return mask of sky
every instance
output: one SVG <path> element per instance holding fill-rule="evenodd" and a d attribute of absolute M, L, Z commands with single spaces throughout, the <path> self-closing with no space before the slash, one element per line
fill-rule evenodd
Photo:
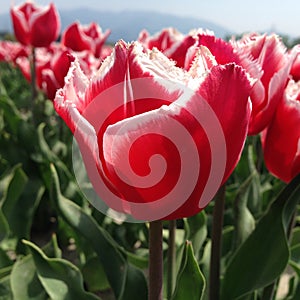
<path fill-rule="evenodd" d="M 286 0 L 282 1 L 276 0 L 254 0 L 250 1 L 242 0 L 228 0 L 224 1 L 218 0 L 200 0 L 196 1 L 188 0 L 152 0 L 148 1 L 120 0 L 58 0 L 52 0 L 59 10 L 86 7 L 96 10 L 108 10 L 112 11 L 135 10 L 146 10 L 157 11 L 182 16 L 189 16 L 207 20 L 223 26 L 234 32 L 257 31 L 274 31 L 296 37 L 300 37 L 300 0 Z M 0 14 L 9 11 L 11 3 L 19 4 L 24 2 L 19 0 L 0 0 L 2 4 L 0 7 Z M 50 0 L 36 0 L 35 4 L 44 5 L 50 3 Z"/>

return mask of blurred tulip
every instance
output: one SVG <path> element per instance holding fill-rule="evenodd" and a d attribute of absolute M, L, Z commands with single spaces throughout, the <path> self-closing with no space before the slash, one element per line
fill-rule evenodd
<path fill-rule="evenodd" d="M 94 22 L 88 25 L 82 25 L 77 22 L 75 22 L 68 27 L 62 34 L 62 44 L 70 48 L 75 51 L 81 51 L 88 50 L 92 52 L 96 58 L 101 57 L 102 48 L 106 40 L 110 33 L 110 30 L 108 30 L 104 33 L 99 25 Z"/>
<path fill-rule="evenodd" d="M 166 28 L 164 29 L 152 36 L 146 30 L 142 30 L 139 35 L 138 40 L 141 44 L 142 43 L 145 48 L 148 49 L 152 50 L 154 47 L 164 53 L 164 52 L 177 42 L 182 41 L 184 37 L 185 36 L 174 28 L 170 27 L 171 28 Z"/>
<path fill-rule="evenodd" d="M 23 4 L 18 6 L 13 6 L 11 9 L 11 14 L 13 26 L 15 34 L 17 40 L 24 45 L 36 47 L 48 47 L 51 43 L 57 39 L 59 34 L 60 28 L 60 21 L 58 13 L 53 3 L 45 7 L 41 7 L 36 5 L 31 1 L 27 1 Z"/>
<path fill-rule="evenodd" d="M 69 126 L 78 142 L 89 177 L 96 191 L 109 207 L 118 211 L 131 214 L 137 219 L 175 219 L 194 215 L 207 205 L 219 187 L 229 176 L 239 159 L 247 133 L 250 114 L 250 103 L 248 99 L 251 87 L 250 83 L 244 70 L 235 64 L 218 65 L 208 50 L 204 47 L 199 48 L 193 64 L 188 72 L 180 68 L 174 67 L 174 63 L 157 50 L 145 51 L 140 43 L 127 44 L 121 40 L 116 45 L 111 56 L 104 61 L 96 75 L 90 81 L 82 72 L 77 61 L 73 62 L 66 79 L 64 88 L 57 92 L 54 104 L 56 110 Z M 153 183 L 153 176 L 161 171 L 161 166 L 165 166 L 165 171 L 158 181 Z M 155 164 L 157 154 L 162 158 Z M 152 166 L 149 171 L 149 158 Z M 191 190 L 187 187 L 194 183 Z M 127 161 L 130 165 L 128 171 Z"/>
<path fill-rule="evenodd" d="M 47 95 L 48 99 L 53 100 L 55 96 L 56 91 L 64 86 L 64 79 L 68 72 L 74 53 L 72 50 L 65 47 L 60 44 L 53 44 L 48 48 L 38 48 L 36 51 L 36 81 L 37 87 L 43 91 Z M 80 62 L 80 65 L 86 76 L 90 76 L 99 66 L 99 62 L 87 50 L 76 54 Z M 19 57 L 16 61 L 24 76 L 30 83 L 31 81 L 30 63 L 28 57 Z"/>
<path fill-rule="evenodd" d="M 20 57 L 28 57 L 30 52 L 28 48 L 25 46 L 16 42 L 8 41 L 0 41 L 0 61 L 5 61 L 11 63 L 16 63 L 16 60 Z"/>
<path fill-rule="evenodd" d="M 290 182 L 294 177 L 300 173 L 300 82 L 295 82 L 291 79 L 278 106 L 275 115 L 269 127 L 263 132 L 262 139 L 265 163 L 270 172 L 277 177 L 286 182 Z"/>

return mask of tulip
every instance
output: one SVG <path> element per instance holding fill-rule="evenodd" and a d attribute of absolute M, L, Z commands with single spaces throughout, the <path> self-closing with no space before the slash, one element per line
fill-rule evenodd
<path fill-rule="evenodd" d="M 102 48 L 106 40 L 110 33 L 110 29 L 103 33 L 101 27 L 97 24 L 93 22 L 88 25 L 82 25 L 77 22 L 75 22 L 68 27 L 62 34 L 62 44 L 70 48 L 75 51 L 81 51 L 88 50 L 92 52 L 97 58 L 101 57 Z"/>
<path fill-rule="evenodd" d="M 64 79 L 68 72 L 70 64 L 73 59 L 73 51 L 59 44 L 53 44 L 48 48 L 38 48 L 36 52 L 36 81 L 37 87 L 43 91 L 47 95 L 48 99 L 53 100 L 55 96 L 56 91 L 64 86 Z M 77 53 L 81 68 L 84 72 L 86 76 L 90 76 L 99 66 L 99 62 L 87 51 Z M 16 63 L 21 70 L 24 77 L 31 83 L 30 63 L 28 57 L 21 57 L 16 60 Z"/>
<path fill-rule="evenodd" d="M 111 56 L 104 61 L 96 75 L 90 81 L 82 72 L 77 61 L 72 62 L 64 87 L 57 92 L 54 102 L 55 109 L 72 131 L 77 141 L 90 179 L 96 191 L 109 207 L 117 211 L 129 214 L 140 220 L 175 219 L 194 215 L 206 206 L 222 183 L 226 180 L 238 162 L 247 133 L 251 107 L 248 99 L 251 87 L 248 77 L 243 69 L 235 64 L 218 65 L 206 47 L 200 47 L 193 65 L 188 72 L 175 66 L 173 62 L 156 49 L 146 52 L 138 42 L 127 44 L 120 40 L 116 45 Z"/>
<path fill-rule="evenodd" d="M 183 40 L 184 36 L 184 35 L 175 29 L 170 27 L 171 28 L 166 28 L 164 29 L 152 36 L 145 30 L 142 30 L 139 35 L 138 40 L 138 41 L 144 45 L 146 49 L 148 49 L 152 50 L 154 47 L 164 53 L 167 49 L 171 48 L 174 44 Z"/>
<path fill-rule="evenodd" d="M 291 68 L 290 74 L 295 81 L 299 81 L 300 79 L 300 55 L 298 54 Z"/>
<path fill-rule="evenodd" d="M 29 53 L 29 49 L 21 44 L 20 44 L 16 42 L 8 41 L 0 41 L 0 61 L 5 61 L 11 63 L 16 63 L 16 60 L 20 57 L 28 57 Z"/>
<path fill-rule="evenodd" d="M 260 88 L 253 92 L 251 96 L 253 108 L 249 129 L 249 135 L 253 135 L 257 134 L 266 128 L 271 121 L 276 110 L 277 105 L 282 97 L 289 78 L 288 77 L 293 63 L 296 57 L 296 51 L 288 55 L 287 50 L 277 35 L 273 34 L 268 36 L 264 35 L 251 34 L 244 36 L 241 40 L 234 44 L 236 51 L 242 56 L 251 56 L 254 60 L 258 62 L 263 74 L 259 79 L 259 82 L 262 88 Z"/>
<path fill-rule="evenodd" d="M 283 97 L 278 105 L 275 115 L 269 127 L 264 132 L 262 136 L 262 142 L 264 154 L 264 158 L 266 166 L 271 173 L 285 182 L 289 182 L 300 173 L 300 82 L 295 82 L 291 79 L 284 93 Z"/>
<path fill-rule="evenodd" d="M 48 47 L 51 43 L 57 39 L 59 34 L 60 28 L 60 21 L 59 16 L 54 4 L 52 2 L 49 6 L 42 7 L 35 5 L 33 2 L 27 1 L 25 3 L 19 6 L 15 6 L 11 8 L 11 14 L 13 26 L 15 34 L 17 40 L 24 45 L 28 46 L 39 47 Z"/>

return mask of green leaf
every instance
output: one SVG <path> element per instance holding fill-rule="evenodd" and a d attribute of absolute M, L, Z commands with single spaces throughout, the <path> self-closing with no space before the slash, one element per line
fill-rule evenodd
<path fill-rule="evenodd" d="M 9 266 L 13 264 L 13 262 L 8 256 L 6 252 L 7 251 L 4 251 L 1 247 L 0 250 L 0 268 L 8 267 Z"/>
<path fill-rule="evenodd" d="M 201 212 L 193 216 L 186 219 L 185 225 L 187 233 L 186 240 L 188 240 L 192 243 L 195 255 L 198 260 L 198 258 L 200 249 L 201 249 L 204 242 L 207 236 L 207 219 L 206 215 L 204 211 L 201 211 Z"/>
<path fill-rule="evenodd" d="M 43 194 L 45 189 L 42 183 L 39 179 L 30 179 L 29 181 L 27 176 L 22 169 L 21 164 L 14 167 L 9 175 L 10 179 L 7 183 L 7 187 L 2 200 L 2 211 L 10 231 L 19 241 L 18 248 L 18 252 L 24 252 L 23 246 L 20 241 L 24 238 L 29 238 L 32 223 L 35 211 Z M 0 230 L 1 228 L 1 222 L 1 212 L 0 215 Z"/>
<path fill-rule="evenodd" d="M 129 265 L 126 259 L 126 255 L 124 251 L 122 253 L 118 246 L 108 233 L 108 232 L 101 228 L 91 216 L 86 213 L 77 205 L 63 196 L 60 191 L 58 177 L 55 169 L 53 165 L 51 165 L 51 170 L 54 186 L 53 193 L 54 191 L 54 200 L 57 206 L 57 208 L 60 214 L 70 226 L 84 237 L 91 245 L 97 254 L 105 271 L 109 283 L 115 294 L 117 299 L 124 299 L 123 296 L 125 294 L 129 296 L 127 289 L 130 291 L 134 291 L 134 287 L 130 287 L 131 284 L 147 290 L 143 273 L 141 271 L 136 269 L 135 273 L 139 273 L 135 282 L 127 281 L 127 276 L 129 276 Z M 127 299 L 133 299 L 136 294 L 134 293 Z"/>
<path fill-rule="evenodd" d="M 17 108 L 14 103 L 10 98 L 6 96 L 0 95 L 0 109 L 4 111 L 4 117 L 12 134 L 17 135 L 17 134 L 19 123 L 22 119 L 22 118 Z"/>
<path fill-rule="evenodd" d="M 1 279 L 9 275 L 10 275 L 10 274 L 12 270 L 12 266 L 10 265 L 6 267 L 0 269 L 0 279 Z"/>
<path fill-rule="evenodd" d="M 110 286 L 105 273 L 102 265 L 100 261 L 97 256 L 96 258 L 95 256 L 90 259 L 87 262 L 82 269 L 82 271 L 83 277 L 89 291 L 93 292 L 102 291 L 110 288 Z"/>
<path fill-rule="evenodd" d="M 56 258 L 49 258 L 44 254 L 42 250 L 32 243 L 24 240 L 23 242 L 30 248 L 37 271 L 38 277 L 40 281 L 47 293 L 51 299 L 60 300 L 95 300 L 99 298 L 92 294 L 85 291 L 83 287 L 83 281 L 82 276 L 78 268 L 67 260 Z"/>
<path fill-rule="evenodd" d="M 196 259 L 193 251 L 192 244 L 187 240 L 185 247 L 181 265 L 179 272 L 177 277 L 175 290 L 171 300 L 187 300 L 185 299 L 194 300 L 198 300 L 202 299 L 204 293 L 205 285 L 205 281 L 204 277 L 201 272 Z"/>
<path fill-rule="evenodd" d="M 135 267 L 129 264 L 127 273 L 125 286 L 124 291 L 124 295 L 123 293 L 122 299 L 127 300 L 127 299 L 134 300 L 147 300 L 148 297 L 147 284 L 145 277 L 141 271 Z"/>
<path fill-rule="evenodd" d="M 59 157 L 52 151 L 44 137 L 44 129 L 46 125 L 45 123 L 41 123 L 38 127 L 37 132 L 38 130 L 38 139 L 40 150 L 44 157 L 47 161 L 53 163 L 62 170 L 63 170 L 65 175 L 70 179 L 73 179 L 72 173 L 69 170 Z"/>
<path fill-rule="evenodd" d="M 2 209 L 0 206 L 0 240 L 1 242 L 4 238 L 8 237 L 9 233 L 9 226 L 7 221 L 2 211 Z"/>
<path fill-rule="evenodd" d="M 129 262 L 133 265 L 141 269 L 145 269 L 147 268 L 149 263 L 148 256 L 144 256 L 140 255 L 127 251 L 126 254 Z"/>
<path fill-rule="evenodd" d="M 40 282 L 37 275 L 36 267 L 33 260 L 32 255 L 28 255 L 20 259 L 14 264 L 11 275 L 11 280 L 10 278 L 12 292 L 14 299 L 31 300 L 47 300 L 48 296 L 44 288 Z"/>
<path fill-rule="evenodd" d="M 2 198 L 0 201 L 1 207 L 2 205 L 3 212 L 9 221 L 11 217 L 12 212 L 26 184 L 28 179 L 26 175 L 22 169 L 21 164 L 17 164 L 19 165 L 14 166 L 5 177 L 1 181 L 1 191 L 3 194 Z"/>
<path fill-rule="evenodd" d="M 257 289 L 264 287 L 272 282 L 284 271 L 289 259 L 289 250 L 286 235 L 287 228 L 299 200 L 300 188 L 299 182 L 300 180 L 300 174 L 280 193 L 278 197 L 271 205 L 268 211 L 261 219 L 252 233 L 237 251 L 228 266 L 224 275 L 222 290 L 222 299 L 236 299 Z"/>
<path fill-rule="evenodd" d="M 13 297 L 11 292 L 10 283 L 10 276 L 7 276 L 1 279 L 0 280 L 0 300 L 13 300 Z M 16 300 L 15 298 L 14 300 Z"/>

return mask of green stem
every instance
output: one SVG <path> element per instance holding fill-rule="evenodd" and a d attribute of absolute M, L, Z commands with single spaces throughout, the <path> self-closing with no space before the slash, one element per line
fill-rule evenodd
<path fill-rule="evenodd" d="M 31 85 L 32 99 L 32 103 L 35 103 L 37 94 L 36 81 L 36 58 L 35 49 L 36 48 L 32 47 L 31 58 Z"/>
<path fill-rule="evenodd" d="M 32 99 L 31 103 L 32 107 L 31 107 L 33 123 L 35 124 L 35 113 L 37 109 L 36 108 L 37 89 L 36 84 L 36 58 L 35 49 L 33 46 L 32 49 L 30 60 L 31 79 L 31 95 Z"/>
<path fill-rule="evenodd" d="M 150 222 L 149 235 L 149 293 L 148 300 L 162 300 L 163 284 L 163 253 L 162 244 L 163 240 L 162 233 L 162 221 L 158 220 L 159 221 L 154 221 Z"/>
<path fill-rule="evenodd" d="M 168 245 L 167 266 L 167 299 L 171 299 L 173 292 L 175 282 L 176 268 L 176 246 L 175 242 L 176 228 L 176 220 L 173 220 L 169 221 L 169 232 Z"/>
<path fill-rule="evenodd" d="M 223 223 L 225 203 L 225 183 L 219 190 L 215 197 L 215 204 L 213 212 L 212 238 L 211 258 L 210 263 L 210 267 L 209 290 L 209 300 L 218 300 L 220 297 L 220 265 L 221 255 L 222 235 Z"/>

